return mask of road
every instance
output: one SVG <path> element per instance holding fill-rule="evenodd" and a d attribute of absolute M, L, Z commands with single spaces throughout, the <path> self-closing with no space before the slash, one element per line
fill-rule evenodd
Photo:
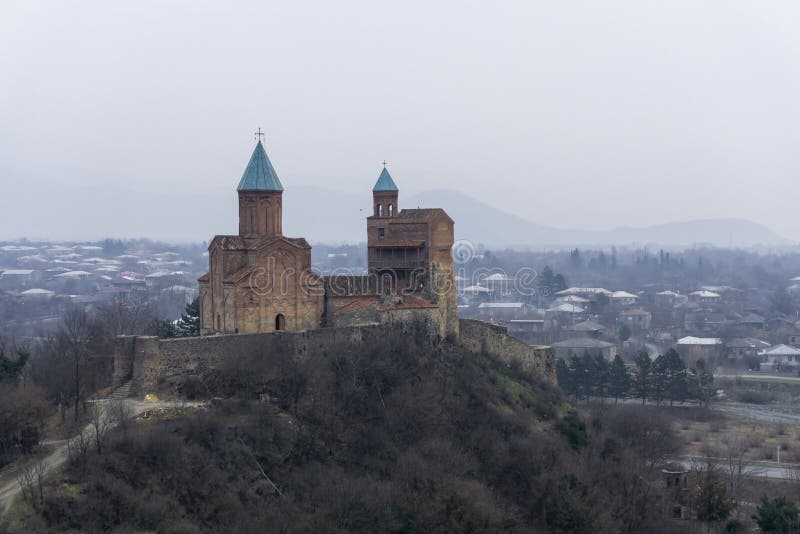
<path fill-rule="evenodd" d="M 800 383 L 800 377 L 791 375 L 779 375 L 755 373 L 735 374 L 716 374 L 714 378 L 739 379 L 753 381 L 767 381 L 791 383 Z"/>
<path fill-rule="evenodd" d="M 797 480 L 800 475 L 800 464 L 784 463 L 765 461 L 748 461 L 743 474 L 749 477 L 760 477 L 783 480 Z M 705 465 L 708 460 L 724 470 L 727 466 L 726 465 L 727 460 L 723 458 L 710 458 L 698 456 L 684 456 L 674 460 L 690 470 L 699 465 Z"/>
<path fill-rule="evenodd" d="M 11 506 L 15 497 L 20 493 L 21 489 L 17 476 L 20 460 L 10 465 L 0 473 L 0 515 L 4 515 Z M 145 402 L 133 399 L 122 399 L 128 409 L 131 417 L 135 417 L 149 410 L 167 408 L 190 407 L 200 407 L 206 403 L 200 402 L 168 401 Z M 68 439 L 62 440 L 44 440 L 42 444 L 56 445 L 55 450 L 41 460 L 44 465 L 46 475 L 65 464 L 68 458 Z M 103 408 L 102 416 L 106 417 L 105 407 L 110 403 L 111 399 L 95 401 L 95 404 Z M 85 435 L 93 439 L 93 428 L 90 424 L 81 431 Z"/>

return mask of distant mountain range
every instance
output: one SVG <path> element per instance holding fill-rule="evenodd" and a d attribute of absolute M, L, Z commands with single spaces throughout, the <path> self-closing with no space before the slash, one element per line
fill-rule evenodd
<path fill-rule="evenodd" d="M 135 192 L 111 185 L 100 188 L 36 182 L 26 178 L 16 184 L 17 196 L 3 195 L 0 199 L 0 239 L 28 238 L 60 240 L 110 237 L 144 237 L 176 241 L 206 241 L 216 234 L 237 232 L 237 201 L 235 193 L 169 195 Z M 657 244 L 667 246 L 689 246 L 695 244 L 710 244 L 720 246 L 787 245 L 793 244 L 762 225 L 743 219 L 714 219 L 677 222 L 645 227 L 629 227 L 601 230 L 563 229 L 535 223 L 493 207 L 457 191 L 433 190 L 400 199 L 400 208 L 443 207 L 456 222 L 456 237 L 494 248 L 504 247 L 519 248 L 556 247 L 584 245 L 628 245 Z M 293 186 L 284 193 L 284 231 L 291 236 L 303 236 L 313 243 L 356 243 L 366 240 L 364 219 L 372 209 L 369 189 L 359 196 L 316 187 Z"/>
<path fill-rule="evenodd" d="M 456 222 L 457 236 L 495 247 L 506 246 L 514 248 L 573 245 L 638 245 L 649 244 L 669 246 L 689 246 L 697 244 L 710 244 L 718 246 L 785 245 L 793 244 L 763 225 L 744 219 L 710 219 L 675 222 L 643 227 L 621 227 L 609 230 L 593 230 L 563 229 L 535 223 L 523 218 L 492 207 L 459 192 L 447 190 L 433 190 L 411 198 L 404 204 L 401 196 L 401 207 L 443 207 Z"/>

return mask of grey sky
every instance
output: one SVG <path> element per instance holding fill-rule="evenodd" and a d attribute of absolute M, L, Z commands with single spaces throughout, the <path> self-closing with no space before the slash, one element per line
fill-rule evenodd
<path fill-rule="evenodd" d="M 313 185 L 360 193 L 369 190 L 385 157 L 404 195 L 432 188 L 454 188 L 537 222 L 561 227 L 600 228 L 712 217 L 741 217 L 761 222 L 789 238 L 800 240 L 796 200 L 800 162 L 800 3 L 724 0 L 715 1 L 387 2 L 160 2 L 13 1 L 4 3 L 0 29 L 0 173 L 4 195 L 15 195 L 16 181 L 27 178 L 79 185 L 114 184 L 145 192 L 232 191 L 252 150 L 252 133 L 259 125 L 267 132 L 267 150 L 288 192 L 295 185 Z"/>

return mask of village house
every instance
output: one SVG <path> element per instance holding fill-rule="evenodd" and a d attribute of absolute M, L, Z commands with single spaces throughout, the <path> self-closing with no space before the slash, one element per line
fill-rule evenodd
<path fill-rule="evenodd" d="M 27 288 L 41 279 L 41 273 L 35 270 L 29 269 L 0 269 L 0 289 L 18 289 Z"/>
<path fill-rule="evenodd" d="M 794 347 L 800 347 L 800 332 L 792 332 L 787 336 L 788 340 L 788 344 Z"/>
<path fill-rule="evenodd" d="M 598 323 L 591 320 L 587 320 L 571 325 L 567 325 L 563 328 L 563 332 L 567 332 L 574 337 L 591 337 L 598 338 L 606 331 L 606 327 Z"/>
<path fill-rule="evenodd" d="M 612 292 L 604 288 L 592 287 L 571 287 L 554 294 L 557 297 L 564 297 L 572 295 L 583 297 L 589 299 L 595 299 L 597 295 L 604 294 L 607 298 L 611 296 Z"/>
<path fill-rule="evenodd" d="M 759 354 L 764 361 L 761 365 L 761 369 L 766 371 L 781 372 L 797 372 L 800 368 L 800 349 L 783 344 L 780 344 L 761 351 Z"/>
<path fill-rule="evenodd" d="M 714 307 L 719 306 L 722 300 L 720 294 L 706 290 L 698 290 L 688 294 L 689 302 L 697 304 L 706 307 Z"/>
<path fill-rule="evenodd" d="M 638 296 L 628 292 L 624 291 L 614 291 L 609 297 L 611 303 L 620 306 L 628 306 L 635 305 L 638 300 Z"/>
<path fill-rule="evenodd" d="M 485 302 L 478 305 L 478 317 L 482 320 L 490 322 L 502 322 L 514 319 L 521 319 L 526 317 L 528 313 L 528 305 L 520 302 Z"/>
<path fill-rule="evenodd" d="M 718 360 L 722 357 L 723 345 L 722 340 L 718 338 L 708 338 L 688 336 L 678 340 L 676 344 L 676 349 L 683 359 L 690 367 L 695 365 L 698 360 L 703 359 L 711 368 L 716 367 Z"/>
<path fill-rule="evenodd" d="M 652 316 L 651 312 L 641 309 L 632 309 L 630 310 L 625 310 L 620 313 L 618 319 L 619 323 L 627 325 L 634 331 L 645 331 L 650 329 L 652 320 Z"/>
<path fill-rule="evenodd" d="M 657 292 L 654 296 L 654 302 L 657 307 L 666 308 L 671 308 L 686 301 L 687 297 L 671 290 L 664 290 L 666 291 Z"/>
<path fill-rule="evenodd" d="M 574 356 L 580 357 L 587 353 L 591 355 L 599 354 L 608 361 L 613 360 L 617 354 L 617 345 L 604 341 L 588 337 L 580 337 L 563 340 L 552 344 L 555 357 L 568 360 Z"/>
<path fill-rule="evenodd" d="M 765 318 L 755 313 L 748 313 L 743 317 L 737 321 L 736 321 L 739 326 L 756 330 L 762 330 L 765 328 L 766 322 Z"/>
<path fill-rule="evenodd" d="M 748 363 L 760 358 L 759 353 L 771 346 L 768 342 L 755 338 L 750 337 L 746 338 L 733 338 L 725 342 L 725 351 L 726 361 L 730 363 L 737 362 L 741 362 Z"/>
<path fill-rule="evenodd" d="M 552 306 L 546 310 L 546 317 L 557 320 L 565 324 L 570 324 L 583 319 L 587 313 L 586 309 L 575 304 L 561 303 Z"/>

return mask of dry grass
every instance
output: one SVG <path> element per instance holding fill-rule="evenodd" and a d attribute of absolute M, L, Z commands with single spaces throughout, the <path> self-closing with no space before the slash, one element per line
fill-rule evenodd
<path fill-rule="evenodd" d="M 684 455 L 702 455 L 709 450 L 723 456 L 728 443 L 740 442 L 745 449 L 745 459 L 777 461 L 777 449 L 781 448 L 780 461 L 791 463 L 800 463 L 800 426 L 781 422 L 757 421 L 736 415 L 715 413 L 711 421 L 695 421 L 681 417 L 676 420 L 675 431 L 685 446 Z"/>

